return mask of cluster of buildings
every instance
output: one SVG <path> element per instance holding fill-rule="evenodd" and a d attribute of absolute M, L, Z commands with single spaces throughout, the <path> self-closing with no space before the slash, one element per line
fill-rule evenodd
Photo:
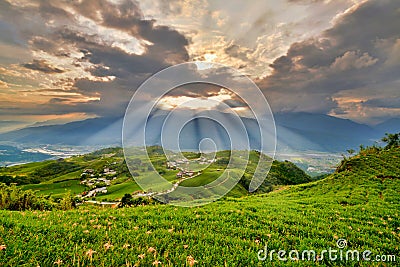
<path fill-rule="evenodd" d="M 173 161 L 168 161 L 167 164 L 167 168 L 172 169 L 179 169 L 183 168 L 181 166 L 185 164 L 186 165 L 188 165 L 190 163 L 196 163 L 202 165 L 214 163 L 217 160 L 215 159 L 209 159 L 202 157 L 199 158 L 188 161 L 190 160 L 186 159 L 186 158 Z"/>
<path fill-rule="evenodd" d="M 104 194 L 108 192 L 106 187 L 98 187 L 100 188 L 95 188 L 87 192 L 86 191 L 81 194 L 80 197 L 85 198 L 95 197 L 97 193 L 99 193 Z"/>
<path fill-rule="evenodd" d="M 182 170 L 176 174 L 177 178 L 191 177 L 195 175 L 195 172 L 190 170 L 189 171 L 187 170 Z"/>
<path fill-rule="evenodd" d="M 96 196 L 96 194 L 100 193 L 103 194 L 107 193 L 107 186 L 111 186 L 111 181 L 116 179 L 116 176 L 112 178 L 107 178 L 111 175 L 117 175 L 116 171 L 109 168 L 104 168 L 102 172 L 98 174 L 92 169 L 86 169 L 82 172 L 81 177 L 88 177 L 79 183 L 93 189 L 87 192 L 84 192 L 80 195 L 79 196 L 83 198 L 88 198 Z"/>
<path fill-rule="evenodd" d="M 185 158 L 173 161 L 168 161 L 166 165 L 168 169 L 181 170 L 176 174 L 177 178 L 192 177 L 198 173 L 187 168 L 189 164 L 197 164 L 202 165 L 214 163 L 217 159 L 209 159 L 202 157 L 195 159 L 189 161 L 189 160 Z"/>

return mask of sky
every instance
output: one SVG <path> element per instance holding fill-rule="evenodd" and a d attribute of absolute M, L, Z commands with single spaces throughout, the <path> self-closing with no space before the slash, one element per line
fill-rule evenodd
<path fill-rule="evenodd" d="M 128 103 L 137 88 L 153 74 L 171 65 L 198 60 L 220 63 L 236 68 L 253 80 L 264 94 L 274 112 L 305 112 L 326 114 L 373 125 L 400 116 L 400 2 L 396 0 L 295 0 L 231 1 L 199 0 L 188 1 L 148 0 L 135 1 L 127 0 L 31 0 L 0 0 L 0 132 L 24 126 L 61 123 L 95 117 L 123 116 Z M 191 94 L 184 90 L 179 90 L 162 101 L 162 105 L 168 108 L 191 99 L 209 98 L 224 101 L 239 109 L 236 99 L 228 92 L 220 88 L 208 89 L 204 86 L 196 88 Z"/>

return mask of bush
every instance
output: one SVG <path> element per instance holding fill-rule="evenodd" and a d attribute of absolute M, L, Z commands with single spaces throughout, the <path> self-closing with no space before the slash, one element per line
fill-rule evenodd
<path fill-rule="evenodd" d="M 4 183 L 0 183 L 0 209 L 3 209 L 20 211 L 29 209 L 38 210 L 50 210 L 54 208 L 54 203 L 42 196 L 37 196 L 33 191 L 29 190 L 25 191 L 19 188 L 14 185 L 8 186 Z"/>
<path fill-rule="evenodd" d="M 120 207 L 131 206 L 135 206 L 148 205 L 153 203 L 154 202 L 152 198 L 148 197 L 141 197 L 133 198 L 131 194 L 125 194 L 122 198 L 120 203 L 119 206 Z"/>
<path fill-rule="evenodd" d="M 74 198 L 69 191 L 66 196 L 63 198 L 61 200 L 59 204 L 59 209 L 64 210 L 68 210 L 72 209 L 76 207 L 76 202 Z"/>

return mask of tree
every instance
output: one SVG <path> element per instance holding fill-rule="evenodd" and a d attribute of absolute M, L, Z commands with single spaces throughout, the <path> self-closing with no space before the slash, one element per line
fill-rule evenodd
<path fill-rule="evenodd" d="M 351 155 L 355 153 L 355 150 L 353 149 L 348 149 L 347 151 L 349 155 Z"/>
<path fill-rule="evenodd" d="M 128 193 L 126 193 L 122 198 L 120 204 L 121 207 L 127 206 L 131 206 L 133 204 L 132 195 Z"/>
<path fill-rule="evenodd" d="M 399 147 L 400 145 L 400 133 L 390 134 L 391 133 L 386 133 L 385 136 L 381 140 L 386 143 L 385 149 L 390 149 L 395 147 Z"/>

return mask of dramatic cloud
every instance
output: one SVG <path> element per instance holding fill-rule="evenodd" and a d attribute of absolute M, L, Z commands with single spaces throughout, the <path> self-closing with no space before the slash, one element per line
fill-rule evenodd
<path fill-rule="evenodd" d="M 28 2 L 15 0 L 10 2 L 2 0 L 0 4 L 2 8 L 0 29 L 8 35 L 1 35 L 0 44 L 18 46 L 31 56 L 21 58 L 12 64 L 5 65 L 6 61 L 0 59 L 0 63 L 6 70 L 0 87 L 9 87 L 9 82 L 15 82 L 16 86 L 3 93 L 9 97 L 23 88 L 26 99 L 31 98 L 31 103 L 21 106 L 18 102 L 23 100 L 15 99 L 14 105 L 10 102 L 0 108 L 1 114 L 60 114 L 74 112 L 93 114 L 104 116 L 121 116 L 136 87 L 152 74 L 168 66 L 189 60 L 186 47 L 189 43 L 186 37 L 169 27 L 155 24 L 155 20 L 145 18 L 137 2 L 131 1 L 35 1 Z M 24 77 L 22 81 L 17 77 Z"/>
<path fill-rule="evenodd" d="M 193 60 L 203 60 L 221 63 L 237 68 L 255 80 L 268 99 L 274 111 L 294 112 L 303 111 L 321 113 L 368 122 L 379 122 L 388 117 L 399 116 L 400 112 L 396 101 L 387 99 L 400 98 L 399 91 L 400 34 L 398 28 L 400 21 L 398 0 L 343 0 L 333 1 L 313 0 L 221 1 L 205 0 L 183 1 L 148 0 L 144 1 L 122 0 L 86 0 L 78 1 L 60 0 L 0 0 L 0 119 L 18 121 L 21 116 L 37 116 L 31 120 L 47 120 L 44 116 L 63 116 L 69 114 L 79 114 L 79 118 L 97 116 L 121 116 L 136 88 L 151 75 L 171 65 Z M 194 85 L 178 88 L 171 92 L 167 104 L 173 107 L 173 102 L 187 98 L 220 97 L 220 88 Z M 230 99 L 221 99 L 228 105 L 239 110 L 246 108 L 236 96 L 230 95 Z"/>
<path fill-rule="evenodd" d="M 344 71 L 352 69 L 359 69 L 368 67 L 376 63 L 378 60 L 377 58 L 373 58 L 366 53 L 359 55 L 359 51 L 347 51 L 343 56 L 336 58 L 334 62 L 332 63 L 331 67 L 336 70 Z"/>
<path fill-rule="evenodd" d="M 38 60 L 34 59 L 32 63 L 27 63 L 22 65 L 23 67 L 34 70 L 40 71 L 46 73 L 62 73 L 65 71 L 51 65 L 44 60 Z"/>
<path fill-rule="evenodd" d="M 360 96 L 371 86 L 378 90 L 382 100 L 393 96 L 392 92 L 385 84 L 397 81 L 400 70 L 400 61 L 394 62 L 392 58 L 398 56 L 398 50 L 400 35 L 398 28 L 400 24 L 399 6 L 397 1 L 383 0 L 385 1 L 368 1 L 354 6 L 336 18 L 335 24 L 320 35 L 301 42 L 293 43 L 286 54 L 278 58 L 270 65 L 273 70 L 272 74 L 264 79 L 258 81 L 276 111 L 305 111 L 345 115 L 346 114 L 361 121 L 369 120 L 359 110 L 360 99 L 354 99 L 354 95 Z M 342 91 L 353 91 L 353 96 L 349 95 L 345 98 L 339 97 Z M 371 100 L 364 103 L 375 102 Z M 381 115 L 386 116 L 386 111 Z"/>

